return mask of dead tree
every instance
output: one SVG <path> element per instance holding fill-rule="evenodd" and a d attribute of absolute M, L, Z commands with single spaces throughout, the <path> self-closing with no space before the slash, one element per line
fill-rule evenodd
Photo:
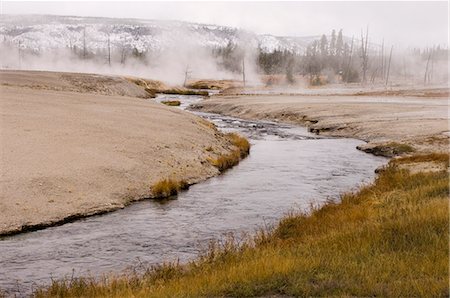
<path fill-rule="evenodd" d="M 432 55 L 431 58 L 431 69 L 429 75 L 429 82 L 431 85 L 433 81 L 434 65 L 435 55 Z M 433 46 L 432 52 L 434 52 L 434 48 Z"/>
<path fill-rule="evenodd" d="M 22 60 L 21 45 L 21 40 L 19 40 L 18 45 L 18 68 L 21 69 Z"/>
<path fill-rule="evenodd" d="M 371 78 L 371 80 L 370 80 L 373 85 L 375 82 L 375 80 L 377 76 L 379 68 L 377 67 L 373 72 Z"/>
<path fill-rule="evenodd" d="M 382 42 L 381 59 L 381 75 L 383 81 L 384 79 L 385 70 L 384 67 L 385 69 L 384 60 L 384 38 Z"/>
<path fill-rule="evenodd" d="M 187 81 L 191 72 L 189 69 L 189 65 L 187 65 L 185 70 L 185 74 L 184 72 L 185 76 L 183 86 L 186 87 Z"/>
<path fill-rule="evenodd" d="M 424 85 L 426 85 L 429 80 L 429 75 L 428 71 L 429 67 L 429 63 L 432 55 L 432 52 L 431 49 L 427 60 L 425 72 L 424 79 Z"/>
<path fill-rule="evenodd" d="M 345 74 L 345 82 L 348 82 L 349 80 L 349 73 L 352 61 L 353 52 L 354 38 L 352 35 L 351 48 L 350 46 L 349 60 L 347 66 L 347 68 Z"/>
<path fill-rule="evenodd" d="M 362 83 L 365 84 L 366 82 L 366 76 L 368 65 L 368 33 L 369 27 L 367 26 L 365 39 L 362 32 L 361 33 L 361 38 L 362 58 L 362 72 L 363 76 L 362 79 Z"/>
<path fill-rule="evenodd" d="M 242 69 L 243 83 L 244 88 L 246 85 L 245 69 L 245 58 L 243 58 L 242 61 Z"/>
<path fill-rule="evenodd" d="M 84 27 L 83 30 L 83 59 L 86 59 L 87 54 L 86 47 L 86 27 Z"/>
<path fill-rule="evenodd" d="M 125 64 L 125 62 L 127 58 L 127 48 L 124 41 L 123 43 L 122 41 L 121 47 L 120 58 L 120 62 L 121 64 Z"/>
<path fill-rule="evenodd" d="M 391 61 L 393 49 L 393 46 L 391 46 L 390 54 L 389 57 L 389 61 L 387 66 L 387 70 L 386 79 L 385 86 L 389 85 L 388 84 L 390 71 Z"/>
<path fill-rule="evenodd" d="M 111 66 L 111 48 L 110 39 L 110 35 L 108 32 L 108 65 Z"/>

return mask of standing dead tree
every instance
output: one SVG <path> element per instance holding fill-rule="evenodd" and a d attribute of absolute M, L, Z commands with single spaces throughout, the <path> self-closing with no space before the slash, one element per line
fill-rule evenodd
<path fill-rule="evenodd" d="M 426 83 L 430 83 L 430 82 L 429 65 L 431 57 L 432 57 L 432 50 L 430 50 L 429 53 L 426 65 L 425 73 L 424 78 L 424 85 L 428 84 Z"/>
<path fill-rule="evenodd" d="M 190 68 L 189 70 L 189 65 L 187 65 L 185 69 L 184 75 L 185 74 L 183 86 L 186 87 L 187 82 L 189 78 L 189 76 L 191 73 Z"/>
<path fill-rule="evenodd" d="M 18 42 L 18 68 L 21 69 L 22 59 L 22 54 L 21 50 L 22 44 L 20 39 Z"/>
<path fill-rule="evenodd" d="M 83 59 L 86 59 L 87 55 L 86 42 L 86 27 L 83 27 Z"/>
<path fill-rule="evenodd" d="M 365 38 L 362 32 L 361 33 L 361 46 L 362 70 L 362 75 L 363 73 L 362 79 L 362 83 L 365 84 L 366 82 L 366 77 L 368 66 L 368 32 L 369 28 L 368 25 L 366 30 L 366 34 Z"/>
<path fill-rule="evenodd" d="M 245 69 L 245 56 L 242 60 L 242 69 L 243 83 L 244 88 L 246 85 Z"/>
<path fill-rule="evenodd" d="M 385 86 L 387 86 L 388 85 L 390 70 L 392 55 L 393 50 L 393 46 L 391 46 L 390 54 L 389 57 L 389 61 L 387 66 L 387 70 L 386 79 Z"/>
<path fill-rule="evenodd" d="M 108 65 L 111 66 L 111 44 L 110 39 L 110 35 L 108 32 Z"/>
<path fill-rule="evenodd" d="M 349 58 L 345 74 L 345 82 L 348 82 L 349 80 L 350 74 L 349 76 L 351 64 L 352 63 L 353 49 L 354 41 L 354 37 L 352 36 L 351 46 L 350 49 Z"/>
<path fill-rule="evenodd" d="M 381 80 L 384 80 L 385 69 L 384 60 L 384 39 L 383 37 L 382 43 L 380 61 L 381 59 Z"/>

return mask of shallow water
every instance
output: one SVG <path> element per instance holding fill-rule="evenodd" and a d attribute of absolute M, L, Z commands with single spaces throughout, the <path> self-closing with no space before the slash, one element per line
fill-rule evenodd
<path fill-rule="evenodd" d="M 251 154 L 236 167 L 219 176 L 193 186 L 175 199 L 160 201 L 149 200 L 136 203 L 124 209 L 104 215 L 91 217 L 60 226 L 0 239 L 0 288 L 19 295 L 28 293 L 36 286 L 50 283 L 52 278 L 58 278 L 85 275 L 97 276 L 109 272 L 120 272 L 128 267 L 176 260 L 185 261 L 196 256 L 207 244 L 208 240 L 221 238 L 227 233 L 253 232 L 259 227 L 275 224 L 280 217 L 292 210 L 307 210 L 310 206 L 320 204 L 329 199 L 338 199 L 339 193 L 353 189 L 372 180 L 376 168 L 386 163 L 386 159 L 367 154 L 354 149 L 361 141 L 350 139 L 324 138 L 308 133 L 305 128 L 260 121 L 246 121 L 230 117 L 199 113 L 215 123 L 221 129 L 227 131 L 237 131 L 249 137 L 252 144 Z M 183 97 L 183 109 L 187 103 L 197 101 L 198 97 Z"/>

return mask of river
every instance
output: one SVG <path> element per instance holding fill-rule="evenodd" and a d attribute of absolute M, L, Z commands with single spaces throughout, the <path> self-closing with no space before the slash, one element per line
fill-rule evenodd
<path fill-rule="evenodd" d="M 355 147 L 363 142 L 353 139 L 322 137 L 309 133 L 306 128 L 264 121 L 249 121 L 212 114 L 196 113 L 216 124 L 222 131 L 235 131 L 248 137 L 252 145 L 250 155 L 237 166 L 220 175 L 191 187 L 174 198 L 161 201 L 149 200 L 138 202 L 121 210 L 38 231 L 8 237 L 0 239 L 0 288 L 12 295 L 27 295 L 37 286 L 49 284 L 52 279 L 84 275 L 98 276 L 111 272 L 118 273 L 131 266 L 147 265 L 176 260 L 185 261 L 195 257 L 207 244 L 209 240 L 222 238 L 227 233 L 251 233 L 260 227 L 274 225 L 286 212 L 305 209 L 322 204 L 327 200 L 337 200 L 340 193 L 354 189 L 373 180 L 375 169 L 386 163 L 387 159 L 360 152 Z M 181 105 L 183 109 L 200 98 L 193 96 L 183 96 Z M 177 96 L 158 96 L 157 101 L 181 97 Z"/>

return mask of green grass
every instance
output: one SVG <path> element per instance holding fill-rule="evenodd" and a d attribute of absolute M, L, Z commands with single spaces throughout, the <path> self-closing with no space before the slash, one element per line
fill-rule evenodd
<path fill-rule="evenodd" d="M 412 174 L 398 165 L 412 162 L 406 159 L 395 159 L 378 176 L 373 185 L 362 187 L 358 192 L 343 194 L 339 203 L 329 202 L 324 206 L 307 213 L 292 213 L 283 218 L 274 229 L 262 231 L 241 243 L 232 238 L 222 242 L 213 242 L 200 258 L 186 265 L 170 264 L 148 269 L 145 274 L 113 277 L 98 281 L 88 278 L 60 281 L 54 281 L 50 287 L 36 291 L 35 296 L 43 297 L 236 297 L 274 295 L 299 296 L 348 296 L 363 297 L 372 296 L 395 297 L 449 297 L 449 250 L 448 215 L 449 178 L 447 171 Z M 443 156 L 419 156 L 417 160 L 431 160 L 442 163 Z"/>

